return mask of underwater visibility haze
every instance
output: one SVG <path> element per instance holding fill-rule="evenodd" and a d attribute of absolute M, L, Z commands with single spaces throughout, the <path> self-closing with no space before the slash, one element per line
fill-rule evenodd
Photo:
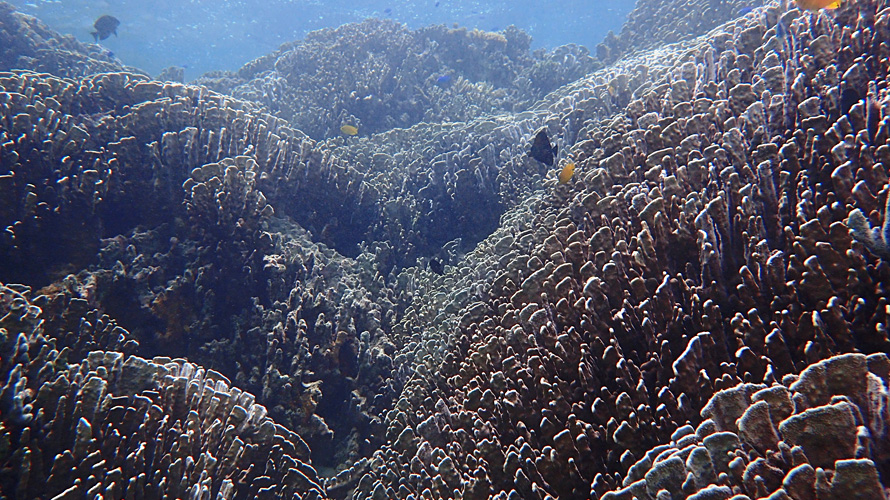
<path fill-rule="evenodd" d="M 890 499 L 890 87 L 890 0 L 708 0 L 427 2 L 60 1 L 0 2 L 0 499 L 595 499 L 599 500 Z"/>

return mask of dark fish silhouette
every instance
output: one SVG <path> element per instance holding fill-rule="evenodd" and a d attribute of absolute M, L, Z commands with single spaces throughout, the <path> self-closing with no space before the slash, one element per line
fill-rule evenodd
<path fill-rule="evenodd" d="M 554 165 L 554 159 L 559 148 L 555 145 L 551 145 L 549 138 L 545 129 L 542 129 L 537 132 L 528 155 L 533 158 L 549 166 Z"/>
<path fill-rule="evenodd" d="M 117 35 L 116 29 L 120 25 L 120 21 L 112 15 L 103 15 L 97 19 L 94 24 L 95 31 L 91 32 L 96 42 L 107 39 L 112 34 Z"/>
<path fill-rule="evenodd" d="M 436 258 L 432 258 L 429 262 L 429 269 L 439 275 L 442 275 L 444 272 L 444 267 L 442 263 Z"/>
<path fill-rule="evenodd" d="M 860 102 L 862 98 L 859 92 L 853 89 L 848 87 L 841 92 L 839 105 L 841 114 L 847 114 L 850 110 L 856 103 Z"/>

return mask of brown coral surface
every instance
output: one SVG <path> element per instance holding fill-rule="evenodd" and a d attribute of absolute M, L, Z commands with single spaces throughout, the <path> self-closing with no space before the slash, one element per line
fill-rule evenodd
<path fill-rule="evenodd" d="M 416 32 L 375 20 L 313 35 L 206 86 L 155 81 L 131 71 L 59 73 L 9 49 L 2 57 L 20 64 L 0 77 L 0 323 L 0 495 L 18 498 L 212 498 L 786 499 L 887 499 L 890 483 L 890 341 L 888 337 L 890 134 L 890 2 L 850 0 L 835 12 L 810 13 L 772 3 L 733 19 L 718 7 L 694 29 L 688 27 L 699 1 L 653 2 L 640 2 L 622 35 L 634 41 L 653 12 L 666 12 L 660 39 L 682 41 L 639 51 L 594 71 L 563 55 L 563 71 L 535 92 L 519 85 L 516 76 L 560 54 L 530 56 L 518 30 L 497 34 L 433 28 Z M 382 71 L 435 86 L 431 62 L 454 64 L 465 51 L 481 55 L 457 77 L 507 90 L 497 105 L 463 114 L 391 115 L 393 108 L 354 110 L 334 84 Z M 560 148 L 559 166 L 575 161 L 575 177 L 564 185 L 527 155 L 530 138 L 543 126 Z M 320 81 L 345 68 L 325 93 L 289 80 L 315 60 Z M 21 47 L 55 48 L 15 34 L 36 23 L 10 14 L 18 30 L 0 32 Z M 399 66 L 370 56 L 387 43 L 406 54 L 425 54 Z M 360 118 L 375 134 L 329 138 L 345 119 Z M 318 132 L 300 131 L 315 108 L 340 110 L 320 117 Z M 444 111 L 465 105 L 442 92 L 437 98 Z M 343 49 L 332 62 L 316 60 L 339 40 Z M 385 99 L 404 99 L 394 86 Z"/>

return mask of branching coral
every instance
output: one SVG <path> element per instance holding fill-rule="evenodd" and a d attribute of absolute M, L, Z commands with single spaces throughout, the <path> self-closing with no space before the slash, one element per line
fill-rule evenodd
<path fill-rule="evenodd" d="M 112 73 L 73 80 L 22 72 L 0 74 L 0 155 L 11 173 L 0 176 L 1 216 L 18 246 L 25 277 L 48 261 L 72 266 L 70 307 L 82 312 L 65 321 L 41 321 L 36 308 L 57 303 L 20 287 L 1 293 L 0 343 L 2 426 L 22 436 L 0 444 L 0 483 L 6 496 L 68 495 L 233 497 L 538 499 L 767 496 L 838 497 L 859 481 L 865 494 L 878 499 L 890 470 L 887 455 L 888 306 L 877 284 L 888 282 L 890 267 L 863 259 L 847 227 L 887 246 L 884 231 L 871 228 L 890 160 L 886 134 L 874 122 L 885 111 L 839 106 L 840 89 L 872 78 L 885 90 L 889 63 L 870 54 L 890 37 L 887 4 L 857 0 L 834 12 L 843 24 L 767 5 L 697 39 L 636 54 L 557 89 L 525 111 L 466 116 L 467 121 L 385 128 L 427 115 L 426 101 L 460 105 L 516 93 L 536 99 L 531 76 L 586 67 L 580 49 L 555 50 L 548 60 L 524 63 L 528 39 L 508 29 L 503 38 L 433 27 L 423 35 L 372 21 L 310 36 L 246 67 L 241 82 L 285 113 L 305 105 L 320 112 L 319 131 L 350 115 L 380 132 L 317 142 L 260 106 L 195 86 L 148 81 L 134 74 Z M 89 200 L 72 214 L 101 222 L 87 235 L 101 247 L 91 266 L 48 251 L 26 228 L 32 215 L 67 212 L 67 197 Z M 578 172 L 566 185 L 528 158 L 528 138 L 541 126 L 574 158 Z M 642 2 L 640 7 L 677 11 L 664 34 L 680 35 L 704 0 Z M 327 108 L 367 89 L 380 90 L 393 108 L 337 108 Z M 413 263 L 435 252 L 446 265 L 437 271 Z M 308 459 L 337 475 L 326 490 Z M 430 62 L 452 61 L 445 83 Z M 412 52 L 411 61 L 393 61 L 387 50 Z M 785 47 L 778 18 L 798 43 Z M 327 78 L 343 67 L 356 71 L 340 80 Z M 43 341 L 28 333 L 43 326 Z"/>

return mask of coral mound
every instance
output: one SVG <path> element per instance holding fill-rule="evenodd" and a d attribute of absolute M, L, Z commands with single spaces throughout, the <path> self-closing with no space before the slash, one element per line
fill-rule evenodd
<path fill-rule="evenodd" d="M 108 51 L 96 44 L 84 44 L 79 42 L 72 36 L 58 34 L 33 17 L 16 12 L 14 7 L 5 2 L 0 2 L 0 71 L 8 71 L 16 69 L 29 69 L 33 71 L 50 73 L 63 77 L 80 77 L 95 73 L 119 71 L 139 72 L 133 68 L 125 67 L 109 55 Z"/>
<path fill-rule="evenodd" d="M 869 356 L 850 354 L 833 357 L 810 366 L 799 376 L 788 376 L 784 383 L 770 386 L 746 384 L 723 390 L 714 395 L 702 411 L 705 420 L 695 428 L 684 426 L 673 433 L 670 441 L 655 447 L 630 467 L 620 489 L 600 495 L 601 500 L 655 497 L 663 490 L 690 498 L 728 498 L 732 495 L 745 494 L 752 498 L 852 498 L 881 498 L 884 494 L 875 461 L 886 471 L 888 453 L 887 444 L 888 404 L 890 400 L 887 377 L 890 359 L 883 353 Z"/>
<path fill-rule="evenodd" d="M 234 74 L 206 75 L 195 82 L 237 97 L 262 103 L 275 114 L 316 139 L 337 136 L 343 124 L 358 126 L 360 134 L 371 134 L 399 127 L 404 128 L 423 122 L 464 121 L 487 113 L 523 110 L 549 92 L 602 66 L 584 47 L 564 46 L 550 52 L 529 53 L 531 37 L 513 26 L 499 33 L 434 26 L 412 31 L 390 20 L 369 19 L 363 22 L 310 33 L 304 40 L 284 45 L 274 53 L 250 62 Z"/>
<path fill-rule="evenodd" d="M 130 72 L 62 76 L 20 68 L 0 75 L 0 332 L 0 494 L 7 497 L 200 498 L 727 499 L 888 498 L 890 409 L 886 234 L 890 188 L 890 5 L 885 1 L 850 0 L 834 12 L 814 14 L 770 4 L 728 21 L 714 13 L 693 37 L 681 27 L 701 1 L 641 2 L 627 27 L 633 32 L 649 10 L 676 9 L 660 36 L 678 43 L 643 49 L 599 69 L 564 52 L 565 64 L 527 53 L 517 30 L 496 34 L 439 28 L 413 31 L 377 20 L 313 34 L 206 86 L 158 81 Z M 425 115 L 427 107 L 352 108 L 344 89 L 379 69 L 414 87 L 372 87 L 386 103 L 436 89 L 442 114 Z M 445 90 L 464 81 L 484 81 L 512 97 L 480 112 L 450 114 L 467 102 Z M 529 140 L 542 128 L 560 148 L 553 169 L 528 157 Z M 307 81 L 346 68 L 328 90 L 294 79 L 312 63 L 319 68 Z M 552 63 L 565 70 L 535 89 L 519 81 Z M 394 41 L 394 52 L 418 56 L 406 67 L 386 59 L 382 41 Z M 302 131 L 308 110 L 324 108 L 316 130 Z M 555 174 L 571 160 L 575 176 L 561 184 Z M 361 132 L 356 136 L 333 136 L 351 119 Z M 328 46 L 341 49 L 327 61 L 317 58 Z M 458 64 L 458 53 L 481 56 Z"/>
<path fill-rule="evenodd" d="M 3 413 L 4 463 L 15 463 L 19 484 L 7 492 L 10 470 L 3 472 L 4 493 L 19 498 L 80 498 L 104 495 L 112 498 L 213 497 L 226 499 L 264 496 L 322 498 L 323 487 L 314 469 L 308 463 L 310 450 L 298 436 L 273 422 L 253 395 L 232 387 L 226 377 L 184 361 L 167 358 L 145 359 L 116 352 L 93 351 L 75 363 L 68 363 L 68 348 L 58 351 L 54 339 L 45 337 L 41 323 L 42 310 L 28 301 L 28 291 L 0 287 L 0 347 L 3 358 L 3 372 L 9 378 L 0 395 Z M 262 461 L 264 468 L 252 466 Z"/>

